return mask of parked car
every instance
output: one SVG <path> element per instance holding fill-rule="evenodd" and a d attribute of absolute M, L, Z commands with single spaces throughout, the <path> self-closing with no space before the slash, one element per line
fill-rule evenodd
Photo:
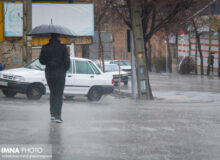
<path fill-rule="evenodd" d="M 131 72 L 131 65 L 130 61 L 126 60 L 120 60 L 120 68 L 124 71 L 128 73 L 130 76 Z M 112 60 L 108 63 L 112 64 L 116 64 L 119 65 L 119 60 Z"/>
<path fill-rule="evenodd" d="M 98 59 L 92 61 L 99 67 L 100 68 L 101 68 L 100 65 L 101 62 L 102 65 L 102 61 L 100 62 L 100 60 L 96 60 Z M 104 60 L 104 64 L 110 64 L 110 61 L 112 60 Z"/>
<path fill-rule="evenodd" d="M 128 76 L 127 72 L 120 70 L 120 76 L 119 73 L 119 66 L 116 64 L 105 64 L 105 73 L 113 77 L 114 81 L 114 85 L 118 85 L 119 81 L 120 78 L 120 82 L 124 83 L 124 85 L 127 85 L 128 83 Z"/>
<path fill-rule="evenodd" d="M 100 60 L 92 60 L 96 65 L 100 68 Z"/>
<path fill-rule="evenodd" d="M 71 57 L 71 64 L 69 69 L 66 75 L 66 80 L 64 92 L 64 96 L 68 97 L 72 97 L 76 95 L 82 95 L 87 96 L 90 101 L 97 101 L 101 98 L 103 94 L 109 94 L 113 92 L 113 77 L 109 76 L 104 73 L 97 67 L 95 63 L 88 59 L 79 58 Z M 7 97 L 14 97 L 18 93 L 22 93 L 27 95 L 28 99 L 32 99 L 36 100 L 40 99 L 43 94 L 49 93 L 49 89 L 45 77 L 45 66 L 40 64 L 38 58 L 29 64 L 23 67 L 19 68 L 5 70 L 0 72 L 0 89 L 2 89 L 3 94 Z"/>

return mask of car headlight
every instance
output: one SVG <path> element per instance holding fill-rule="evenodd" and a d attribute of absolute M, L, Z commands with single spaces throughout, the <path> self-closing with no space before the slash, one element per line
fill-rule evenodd
<path fill-rule="evenodd" d="M 24 77 L 20 76 L 14 76 L 13 80 L 15 81 L 24 82 L 25 81 Z"/>

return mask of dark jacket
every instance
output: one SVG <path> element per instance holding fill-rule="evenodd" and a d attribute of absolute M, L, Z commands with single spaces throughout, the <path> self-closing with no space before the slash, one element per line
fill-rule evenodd
<path fill-rule="evenodd" d="M 41 64 L 46 65 L 46 69 L 45 70 L 46 76 L 53 77 L 64 76 L 66 75 L 66 71 L 69 69 L 70 65 L 70 57 L 68 53 L 66 45 L 60 43 L 60 41 L 56 39 L 51 39 L 49 43 L 43 46 L 40 55 L 39 60 Z"/>
<path fill-rule="evenodd" d="M 210 60 L 210 65 L 213 65 L 214 63 L 214 56 L 213 55 L 209 55 L 208 58 L 207 64 L 208 62 L 208 65 Z"/>

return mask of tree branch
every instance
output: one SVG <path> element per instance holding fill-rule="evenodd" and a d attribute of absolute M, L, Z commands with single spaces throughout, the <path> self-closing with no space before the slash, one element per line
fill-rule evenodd
<path fill-rule="evenodd" d="M 110 2 L 109 0 L 107 4 L 106 2 L 106 4 L 100 15 L 96 21 L 95 20 L 95 24 L 99 24 L 101 22 L 105 15 L 107 10 L 108 9 L 110 4 L 108 3 Z"/>
<path fill-rule="evenodd" d="M 153 35 L 155 33 L 161 29 L 164 25 L 168 23 L 173 19 L 174 19 L 177 14 L 182 11 L 187 9 L 187 8 L 184 3 L 185 2 L 181 2 L 177 3 L 173 11 L 164 19 L 154 27 L 152 25 L 152 27 L 149 33 L 145 36 L 146 40 L 149 40 Z"/>
<path fill-rule="evenodd" d="M 154 7 L 152 14 L 152 19 L 150 32 L 152 32 L 155 26 L 156 18 L 156 9 Z"/>
<path fill-rule="evenodd" d="M 110 2 L 112 7 L 117 13 L 119 16 L 130 29 L 132 28 L 131 22 L 128 21 L 123 14 L 119 11 L 118 7 L 117 7 L 111 2 Z"/>

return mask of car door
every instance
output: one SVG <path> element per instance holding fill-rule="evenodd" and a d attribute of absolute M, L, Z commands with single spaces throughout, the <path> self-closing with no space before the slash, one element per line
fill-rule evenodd
<path fill-rule="evenodd" d="M 93 70 L 89 64 L 87 60 L 76 59 L 75 62 L 76 73 L 75 74 L 75 82 L 74 86 L 75 90 L 78 94 L 86 95 L 88 92 L 91 86 L 93 86 L 95 75 Z"/>
<path fill-rule="evenodd" d="M 98 68 L 92 61 L 88 61 L 89 64 L 93 70 L 95 74 L 94 73 L 94 78 L 92 82 L 93 82 L 93 85 L 98 86 L 109 84 L 106 80 L 106 79 L 105 75 L 104 77 L 102 73 Z"/>
<path fill-rule="evenodd" d="M 64 92 L 65 95 L 70 95 L 75 94 L 75 90 L 74 86 L 75 82 L 75 65 L 73 60 L 71 60 L 70 67 L 67 72 L 66 75 L 65 85 Z"/>

